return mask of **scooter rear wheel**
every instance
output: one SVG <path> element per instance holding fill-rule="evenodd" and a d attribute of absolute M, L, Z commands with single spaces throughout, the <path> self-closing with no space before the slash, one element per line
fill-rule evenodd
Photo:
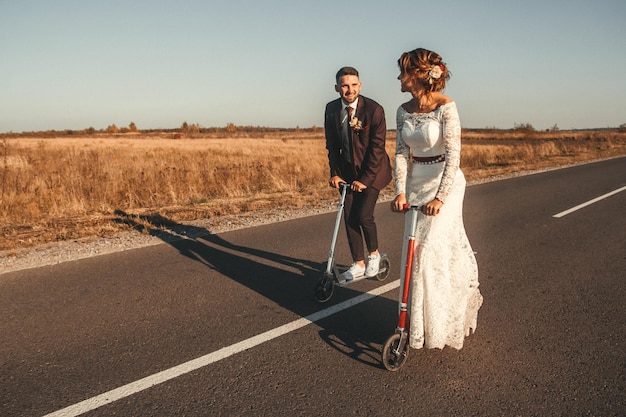
<path fill-rule="evenodd" d="M 332 297 L 334 290 L 333 278 L 325 275 L 320 280 L 317 285 L 315 289 L 315 298 L 317 302 L 324 303 Z"/>
<path fill-rule="evenodd" d="M 400 333 L 396 333 L 388 339 L 383 348 L 382 355 L 382 360 L 384 367 L 388 370 L 393 372 L 399 370 L 405 363 L 408 357 L 409 347 L 408 338 L 405 338 L 403 343 Z M 399 346 L 402 342 L 403 346 Z"/>
<path fill-rule="evenodd" d="M 383 281 L 388 277 L 390 270 L 390 262 L 388 258 L 386 257 L 382 257 L 380 261 L 378 274 L 376 275 L 376 279 L 379 281 Z"/>

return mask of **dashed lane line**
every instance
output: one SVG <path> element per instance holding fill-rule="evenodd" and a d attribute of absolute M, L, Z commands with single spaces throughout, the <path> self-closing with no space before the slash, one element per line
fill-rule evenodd
<path fill-rule="evenodd" d="M 626 190 L 626 186 L 625 186 L 605 194 L 581 204 L 559 213 L 552 216 L 558 218 L 562 217 L 583 208 L 602 200 L 607 198 L 620 192 Z"/>

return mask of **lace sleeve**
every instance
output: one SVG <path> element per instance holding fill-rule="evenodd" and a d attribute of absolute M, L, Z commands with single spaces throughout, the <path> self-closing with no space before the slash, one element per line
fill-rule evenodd
<path fill-rule="evenodd" d="M 408 162 L 410 155 L 410 147 L 406 144 L 402 138 L 402 128 L 404 120 L 402 116 L 402 108 L 399 106 L 396 116 L 396 123 L 397 127 L 396 134 L 396 140 L 395 163 L 394 169 L 396 186 L 396 195 L 403 193 L 406 193 L 406 185 L 408 170 Z"/>
<path fill-rule="evenodd" d="M 460 165 L 461 137 L 461 126 L 457 108 L 455 102 L 450 103 L 442 106 L 443 130 L 443 138 L 444 142 L 446 159 L 443 174 L 439 188 L 435 197 L 444 203 L 452 187 L 456 175 Z"/>

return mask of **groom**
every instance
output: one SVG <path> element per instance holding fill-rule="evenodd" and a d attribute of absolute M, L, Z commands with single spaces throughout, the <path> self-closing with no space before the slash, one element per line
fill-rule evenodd
<path fill-rule="evenodd" d="M 378 103 L 364 96 L 360 96 L 361 84 L 358 71 L 351 67 L 343 67 L 337 72 L 335 90 L 341 97 L 328 103 L 325 112 L 325 131 L 330 171 L 330 186 L 338 189 L 343 181 L 351 184 L 345 199 L 344 216 L 348 241 L 354 263 L 347 271 L 341 274 L 340 281 L 344 282 L 363 276 L 372 277 L 378 274 L 380 259 L 376 224 L 374 217 L 374 210 L 380 192 L 392 179 L 390 161 L 385 149 L 386 135 L 386 126 L 384 110 Z M 368 262 L 365 264 L 363 238 L 368 249 Z"/>

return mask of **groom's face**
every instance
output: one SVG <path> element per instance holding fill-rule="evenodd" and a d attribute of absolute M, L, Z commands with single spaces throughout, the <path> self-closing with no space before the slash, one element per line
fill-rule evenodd
<path fill-rule="evenodd" d="M 340 95 L 343 100 L 347 103 L 351 103 L 355 101 L 359 95 L 361 87 L 361 84 L 358 76 L 354 75 L 345 75 L 339 78 L 339 83 L 335 85 L 335 89 Z"/>

